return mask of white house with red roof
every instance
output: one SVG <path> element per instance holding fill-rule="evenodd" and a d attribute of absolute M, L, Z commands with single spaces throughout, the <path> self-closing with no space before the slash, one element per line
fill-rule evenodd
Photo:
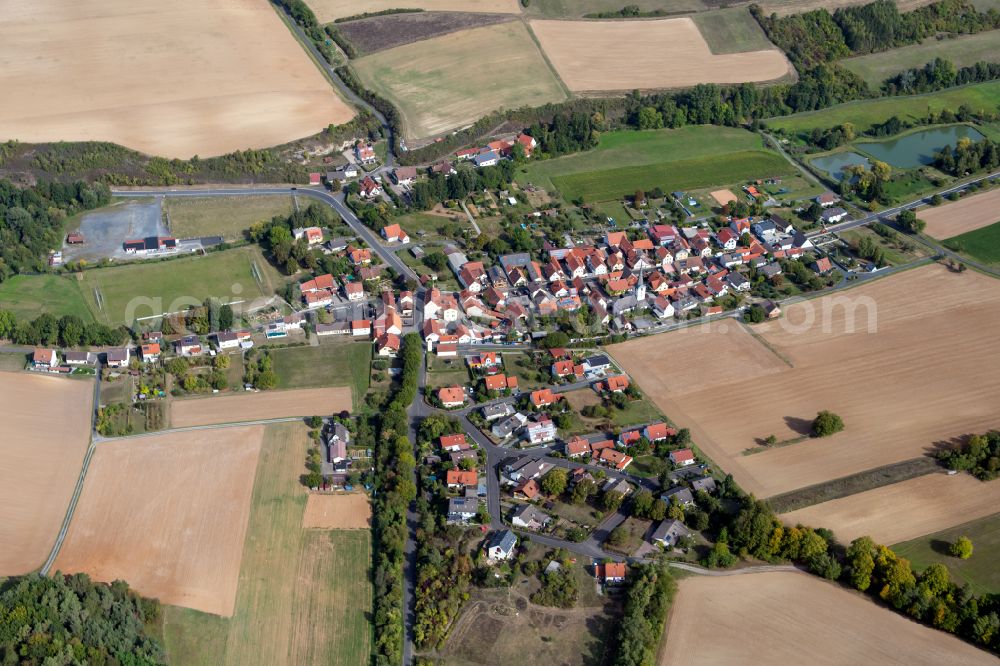
<path fill-rule="evenodd" d="M 693 464 L 696 462 L 694 452 L 689 448 L 685 448 L 669 452 L 669 458 L 672 463 L 677 466 L 688 466 Z"/>

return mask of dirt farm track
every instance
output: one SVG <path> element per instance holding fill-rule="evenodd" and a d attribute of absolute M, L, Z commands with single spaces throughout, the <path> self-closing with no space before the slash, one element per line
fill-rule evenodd
<path fill-rule="evenodd" d="M 167 603 L 225 616 L 233 613 L 263 426 L 182 433 L 172 433 L 153 437 L 102 443 L 97 446 L 68 534 L 52 569 L 66 573 L 84 572 L 101 581 L 125 580 L 140 593 Z"/>
<path fill-rule="evenodd" d="M 41 566 L 52 548 L 64 517 L 89 443 L 93 382 L 38 374 L 0 372 L 0 577 L 27 573 Z"/>
<path fill-rule="evenodd" d="M 695 442 L 750 493 L 767 497 L 922 455 L 961 436 L 1000 426 L 1000 355 L 991 352 L 1000 322 L 1000 282 L 973 272 L 955 274 L 938 265 L 908 271 L 843 292 L 787 306 L 782 319 L 748 328 L 732 320 L 626 342 L 608 350 L 672 421 L 691 430 Z M 743 454 L 772 433 L 782 442 L 806 435 L 817 412 L 826 408 L 843 416 L 845 431 L 821 440 L 809 439 L 752 455 Z M 870 318 L 876 332 L 868 333 Z"/>
<path fill-rule="evenodd" d="M 2 4 L 3 19 L 0 23 L 0 82 L 5 94 L 0 110 L 0 140 L 15 139 L 28 142 L 89 140 L 110 141 L 150 154 L 181 158 L 218 155 L 240 149 L 273 146 L 316 133 L 328 125 L 347 122 L 355 113 L 336 94 L 268 2 L 261 0 L 176 0 L 167 4 L 148 0 L 10 0 Z"/>
<path fill-rule="evenodd" d="M 911 666 L 996 664 L 996 658 L 953 636 L 919 624 L 862 596 L 810 575 L 790 572 L 770 572 L 726 577 L 692 577 L 679 581 L 679 590 L 671 610 L 660 666 L 705 666 L 747 664 L 907 664 Z"/>
<path fill-rule="evenodd" d="M 350 387 L 270 391 L 255 393 L 240 393 L 215 397 L 177 400 L 171 404 L 171 420 L 173 428 L 299 416 L 326 415 L 344 410 L 350 410 L 352 406 L 352 396 Z"/>

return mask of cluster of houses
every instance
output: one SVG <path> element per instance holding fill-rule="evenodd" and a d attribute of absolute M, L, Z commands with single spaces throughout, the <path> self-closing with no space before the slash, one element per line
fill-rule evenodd
<path fill-rule="evenodd" d="M 769 279 L 781 274 L 779 259 L 800 257 L 812 247 L 811 240 L 775 213 L 769 217 L 732 219 L 727 226 L 714 232 L 706 226 L 679 228 L 673 225 L 653 225 L 637 240 L 624 231 L 608 231 L 600 243 L 558 248 L 547 242 L 544 248 L 545 260 L 539 262 L 526 252 L 502 255 L 496 265 L 487 268 L 482 261 L 470 261 L 456 248 L 445 252 L 462 288 L 456 295 L 430 289 L 424 308 L 425 320 L 443 320 L 453 326 L 462 312 L 477 323 L 468 327 L 469 341 L 498 341 L 523 338 L 528 332 L 527 323 L 531 315 L 552 316 L 588 305 L 602 324 L 626 330 L 632 326 L 628 316 L 638 312 L 647 312 L 660 321 L 683 315 L 731 293 L 746 293 L 752 285 L 740 267 L 750 266 Z M 425 326 L 424 334 L 429 349 L 439 342 L 439 323 Z"/>

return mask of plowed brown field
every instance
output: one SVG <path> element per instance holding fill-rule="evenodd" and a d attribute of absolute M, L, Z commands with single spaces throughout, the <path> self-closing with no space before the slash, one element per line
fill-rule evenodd
<path fill-rule="evenodd" d="M 983 193 L 965 197 L 959 201 L 925 209 L 917 213 L 917 217 L 926 222 L 926 233 L 934 238 L 946 239 L 993 224 L 1000 221 L 1000 187 Z"/>
<path fill-rule="evenodd" d="M 352 408 L 351 387 L 335 387 L 333 388 L 305 389 L 238 394 L 215 397 L 178 400 L 171 403 L 171 421 L 173 428 L 298 416 L 327 415 Z"/>
<path fill-rule="evenodd" d="M 5 95 L 0 110 L 0 140 L 15 139 L 32 142 L 71 141 L 111 141 L 149 154 L 182 158 L 217 155 L 242 149 L 274 146 L 318 132 L 331 124 L 341 124 L 352 118 L 355 111 L 339 97 L 268 3 L 257 0 L 176 0 L 166 3 L 149 0 L 13 0 L 3 3 L 0 30 L 0 85 Z"/>
<path fill-rule="evenodd" d="M 713 54 L 697 26 L 690 18 L 641 21 L 572 21 L 550 20 L 531 21 L 531 27 L 563 82 L 573 91 L 590 91 L 688 87 L 701 83 L 734 83 L 778 80 L 791 72 L 791 66 L 782 52 L 776 49 L 719 55 Z"/>
<path fill-rule="evenodd" d="M 37 374 L 0 372 L 0 576 L 22 575 L 42 565 L 54 544 L 74 489 L 89 442 L 93 382 Z"/>
<path fill-rule="evenodd" d="M 707 335 L 702 327 L 635 340 L 610 347 L 611 354 L 670 418 L 691 430 L 696 443 L 748 491 L 766 497 L 918 456 L 967 433 L 986 431 L 1000 424 L 1000 354 L 991 353 L 1000 321 L 1000 282 L 976 273 L 954 274 L 939 266 L 927 266 L 836 294 L 785 307 L 785 318 L 754 327 L 764 342 L 757 341 L 740 325 L 728 320 L 711 324 Z M 824 439 L 812 439 L 750 456 L 742 453 L 772 433 L 783 441 L 806 434 L 816 413 L 825 408 L 840 414 L 846 425 L 845 431 Z M 876 332 L 868 333 L 868 304 L 875 308 Z"/>
<path fill-rule="evenodd" d="M 243 427 L 161 435 L 98 444 L 66 539 L 53 568 L 66 573 L 84 572 L 101 581 L 125 580 L 140 593 L 167 603 L 225 616 L 233 613 L 263 427 Z"/>
<path fill-rule="evenodd" d="M 935 666 L 942 664 L 996 664 L 996 658 L 946 633 L 918 624 L 862 596 L 810 575 L 790 572 L 770 572 L 722 577 L 693 576 L 680 581 L 678 593 L 672 607 L 660 666 L 715 666 L 719 664 L 809 664 L 816 665 L 869 664 L 900 664 Z"/>
<path fill-rule="evenodd" d="M 993 514 L 1000 505 L 1000 481 L 982 482 L 967 474 L 948 475 L 942 473 L 923 476 L 800 509 L 780 516 L 787 523 L 821 526 L 832 530 L 840 542 L 846 544 L 858 537 L 867 535 L 882 544 L 895 544 Z"/>
<path fill-rule="evenodd" d="M 371 517 L 371 510 L 367 495 L 362 493 L 321 494 L 315 493 L 309 493 L 307 500 L 303 520 L 302 528 L 337 529 L 366 529 L 370 527 Z"/>

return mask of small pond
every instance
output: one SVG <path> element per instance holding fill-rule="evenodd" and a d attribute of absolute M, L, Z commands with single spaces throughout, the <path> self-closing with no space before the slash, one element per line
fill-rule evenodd
<path fill-rule="evenodd" d="M 902 169 L 910 169 L 932 164 L 935 153 L 946 146 L 955 146 L 960 139 L 967 138 L 977 143 L 985 136 L 972 127 L 965 125 L 950 126 L 925 130 L 894 139 L 879 142 L 854 144 L 856 148 L 873 158 L 885 162 L 894 167 Z"/>
<path fill-rule="evenodd" d="M 855 152 L 842 152 L 810 160 L 810 164 L 815 168 L 825 172 L 831 176 L 834 180 L 839 181 L 843 179 L 844 175 L 843 170 L 847 167 L 857 165 L 861 165 L 866 168 L 870 168 L 870 164 L 869 159 Z"/>

